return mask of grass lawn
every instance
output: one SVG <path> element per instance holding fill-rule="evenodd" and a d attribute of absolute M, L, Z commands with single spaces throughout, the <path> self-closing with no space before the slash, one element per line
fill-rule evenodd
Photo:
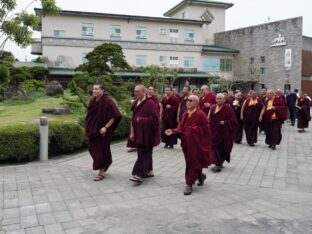
<path fill-rule="evenodd" d="M 41 109 L 44 107 L 61 107 L 59 102 L 62 102 L 62 98 L 57 98 L 44 96 L 36 99 L 35 102 L 19 105 L 9 105 L 5 103 L 0 103 L 0 127 L 9 125 L 18 124 L 27 124 L 39 119 L 42 116 L 47 116 L 50 121 L 55 121 L 59 120 L 64 121 L 77 121 L 79 117 L 77 114 L 64 115 L 58 116 L 60 115 L 53 115 L 49 114 L 41 113 Z"/>

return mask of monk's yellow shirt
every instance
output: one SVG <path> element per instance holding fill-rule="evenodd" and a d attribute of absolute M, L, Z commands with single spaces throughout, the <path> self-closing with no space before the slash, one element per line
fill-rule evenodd
<path fill-rule="evenodd" d="M 274 99 L 270 100 L 269 99 L 267 106 L 267 110 L 269 110 L 273 108 L 273 103 Z M 275 113 L 276 112 L 274 112 L 271 119 L 273 120 L 277 119 L 277 117 Z"/>
<path fill-rule="evenodd" d="M 254 99 L 250 99 L 249 104 L 249 106 L 252 106 L 257 104 L 258 103 L 257 99 L 253 100 Z"/>

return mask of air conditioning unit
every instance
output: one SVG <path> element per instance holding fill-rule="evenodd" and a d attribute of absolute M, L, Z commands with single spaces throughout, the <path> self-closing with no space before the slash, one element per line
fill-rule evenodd
<path fill-rule="evenodd" d="M 192 38 L 185 38 L 185 41 L 188 41 L 193 42 L 195 40 Z"/>
<path fill-rule="evenodd" d="M 121 37 L 121 34 L 117 33 L 111 33 L 110 36 L 113 37 Z"/>
<path fill-rule="evenodd" d="M 85 31 L 83 31 L 83 35 L 86 36 L 93 36 L 93 32 Z"/>
<path fill-rule="evenodd" d="M 148 37 L 145 35 L 137 35 L 137 38 L 142 39 L 146 39 Z"/>

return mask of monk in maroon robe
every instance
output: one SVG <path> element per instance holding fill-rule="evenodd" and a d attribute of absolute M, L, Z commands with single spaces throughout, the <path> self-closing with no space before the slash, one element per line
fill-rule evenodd
<path fill-rule="evenodd" d="M 147 92 L 147 96 L 152 98 L 156 104 L 158 108 L 159 113 L 160 111 L 160 106 L 158 98 L 156 94 L 155 93 L 154 87 L 150 86 L 149 85 Z"/>
<path fill-rule="evenodd" d="M 187 85 L 183 87 L 183 96 L 181 98 L 180 105 L 179 103 L 178 116 L 178 121 L 179 123 L 181 119 L 183 114 L 187 111 L 187 107 L 186 103 L 187 99 L 190 95 L 191 94 L 191 90 L 190 86 L 187 86 Z"/>
<path fill-rule="evenodd" d="M 186 164 L 185 176 L 186 184 L 184 195 L 190 195 L 192 192 L 192 185 L 198 180 L 197 186 L 203 186 L 206 175 L 202 173 L 202 169 L 206 168 L 210 165 L 211 147 L 211 137 L 209 125 L 208 120 L 205 114 L 198 108 L 199 103 L 199 99 L 196 95 L 192 95 L 187 98 L 187 112 L 183 113 L 181 121 L 177 129 L 170 129 L 165 132 L 168 135 L 177 134 L 181 140 L 181 146 L 183 150 L 184 155 Z"/>
<path fill-rule="evenodd" d="M 216 104 L 216 98 L 214 94 L 210 92 L 210 90 L 209 86 L 205 85 L 204 85 L 201 87 L 202 95 L 200 98 L 199 108 L 207 115 L 208 115 L 210 108 L 212 105 Z"/>
<path fill-rule="evenodd" d="M 241 92 L 237 92 L 235 95 L 235 99 L 231 104 L 231 105 L 233 109 L 238 123 L 236 128 L 235 130 L 235 134 L 234 139 L 235 143 L 240 144 L 242 143 L 243 133 L 243 122 L 240 117 L 241 117 L 241 109 L 243 105 L 244 101 L 243 101 Z"/>
<path fill-rule="evenodd" d="M 268 89 L 264 88 L 260 91 L 259 97 L 258 97 L 261 103 L 264 104 L 266 103 L 267 99 L 267 94 L 266 96 L 267 90 Z M 260 121 L 262 122 L 259 122 L 259 133 L 264 132 L 265 132 L 265 128 L 264 121 Z"/>
<path fill-rule="evenodd" d="M 244 102 L 241 112 L 241 120 L 243 121 L 246 137 L 247 143 L 251 146 L 255 146 L 255 143 L 257 143 L 257 133 L 258 129 L 259 119 L 263 106 L 263 104 L 259 98 L 257 98 L 257 92 L 252 90 L 250 93 L 250 97 Z"/>
<path fill-rule="evenodd" d="M 167 148 L 172 149 L 175 144 L 176 146 L 177 142 L 177 136 L 175 135 L 168 136 L 164 133 L 166 129 L 171 129 L 176 128 L 178 124 L 177 122 L 179 103 L 179 99 L 172 91 L 172 86 L 171 88 L 170 86 L 165 88 L 166 95 L 163 99 L 161 103 L 162 105 L 162 111 L 161 115 L 162 123 L 162 140 L 165 144 L 165 148 Z"/>
<path fill-rule="evenodd" d="M 99 181 L 105 178 L 105 173 L 108 169 L 112 162 L 112 157 L 110 147 L 111 138 L 114 131 L 117 128 L 122 116 L 112 98 L 105 93 L 104 87 L 100 84 L 93 85 L 93 96 L 90 101 L 87 114 L 85 121 L 86 125 L 85 132 L 88 139 L 88 146 L 90 154 L 93 159 L 93 170 L 99 170 L 99 174 L 94 178 L 95 181 Z"/>
<path fill-rule="evenodd" d="M 230 162 L 230 156 L 233 146 L 234 138 L 235 134 L 235 130 L 237 126 L 237 122 L 235 114 L 233 110 L 230 105 L 224 103 L 224 95 L 220 93 L 221 94 L 217 94 L 216 99 L 217 105 L 214 105 L 210 110 L 208 117 L 210 121 L 211 130 L 212 148 L 212 162 L 215 166 L 212 169 L 213 172 L 219 172 L 222 170 L 224 161 Z"/>
<path fill-rule="evenodd" d="M 311 120 L 310 111 L 310 103 L 309 99 L 305 97 L 303 92 L 300 92 L 300 95 L 296 102 L 297 114 L 297 128 L 299 129 L 298 132 L 300 132 L 300 133 L 305 131 L 304 129 L 309 127 L 309 121 Z"/>
<path fill-rule="evenodd" d="M 129 179 L 137 183 L 142 183 L 143 178 L 150 177 L 154 177 L 153 168 L 153 158 L 152 160 L 153 147 L 159 145 L 160 141 L 160 133 L 159 114 L 157 105 L 154 100 L 146 95 L 146 88 L 142 85 L 137 85 L 135 88 L 135 93 L 137 97 L 133 105 L 133 112 L 131 128 L 130 138 L 136 145 L 138 157 L 133 168 L 132 173 L 133 177 Z"/>
<path fill-rule="evenodd" d="M 265 104 L 260 116 L 260 121 L 264 121 L 266 136 L 265 142 L 269 145 L 269 147 L 273 149 L 274 150 L 276 149 L 276 145 L 279 145 L 282 139 L 282 136 L 281 131 L 282 125 L 287 118 L 286 112 L 285 110 L 286 108 L 284 100 L 279 96 L 275 96 L 273 92 L 269 89 L 267 92 L 267 100 Z"/>

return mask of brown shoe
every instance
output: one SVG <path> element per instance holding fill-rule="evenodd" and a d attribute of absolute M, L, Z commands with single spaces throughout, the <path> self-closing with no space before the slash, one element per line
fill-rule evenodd
<path fill-rule="evenodd" d="M 203 186 L 204 182 L 206 178 L 206 175 L 202 173 L 201 177 L 198 181 L 197 185 L 199 186 Z"/>
<path fill-rule="evenodd" d="M 184 191 L 184 195 L 191 195 L 192 193 L 192 186 L 188 185 L 187 184 Z"/>

